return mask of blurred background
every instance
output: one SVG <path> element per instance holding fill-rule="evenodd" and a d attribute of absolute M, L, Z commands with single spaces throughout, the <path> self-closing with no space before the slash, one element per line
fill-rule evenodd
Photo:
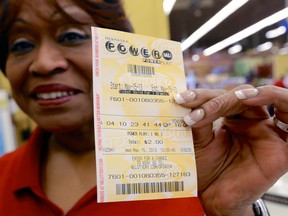
<path fill-rule="evenodd" d="M 219 88 L 230 89 L 240 84 L 248 83 L 257 86 L 270 84 L 288 88 L 288 0 L 157 0 L 123 0 L 127 13 L 134 27 L 135 33 L 169 39 L 180 42 L 183 53 L 187 84 L 188 88 Z M 0 155 L 13 150 L 26 141 L 35 126 L 33 122 L 18 108 L 10 94 L 10 87 L 5 77 L 0 72 Z M 272 216 L 282 216 L 288 215 L 288 176 L 283 176 L 263 197 L 267 202 Z"/>
<path fill-rule="evenodd" d="M 188 87 L 223 88 L 231 89 L 236 85 L 244 83 L 250 83 L 256 86 L 270 84 L 283 85 L 283 79 L 288 73 L 288 53 L 287 32 L 288 24 L 287 20 L 288 12 L 288 0 L 282 0 L 192 0 L 150 0 L 140 1 L 126 0 L 127 13 L 134 25 L 136 33 L 165 38 L 181 42 L 184 57 L 187 80 Z"/>

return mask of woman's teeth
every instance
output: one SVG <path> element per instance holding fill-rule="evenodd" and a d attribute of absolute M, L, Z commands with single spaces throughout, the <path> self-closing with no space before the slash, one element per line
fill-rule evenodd
<path fill-rule="evenodd" d="M 40 99 L 46 100 L 57 99 L 63 97 L 69 96 L 74 94 L 74 92 L 72 91 L 68 91 L 70 92 L 55 92 L 45 93 L 41 93 L 37 94 L 37 98 Z"/>

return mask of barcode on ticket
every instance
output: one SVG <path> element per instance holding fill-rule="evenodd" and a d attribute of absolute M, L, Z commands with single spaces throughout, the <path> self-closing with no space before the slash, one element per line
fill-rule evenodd
<path fill-rule="evenodd" d="M 120 184 L 116 184 L 116 195 L 135 194 L 152 193 L 171 192 L 175 192 L 184 191 L 184 182 L 182 181 L 178 181 L 174 182 L 158 182 L 140 183 L 136 183 Z"/>
<path fill-rule="evenodd" d="M 155 75 L 155 68 L 151 66 L 147 66 L 131 64 L 128 64 L 127 67 L 128 72 L 132 73 L 134 75 Z"/>

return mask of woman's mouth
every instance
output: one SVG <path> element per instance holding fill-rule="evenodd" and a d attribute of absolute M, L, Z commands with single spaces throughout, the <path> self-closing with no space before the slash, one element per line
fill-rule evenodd
<path fill-rule="evenodd" d="M 57 92 L 41 93 L 35 95 L 35 96 L 37 99 L 46 100 L 52 100 L 61 98 L 77 94 L 73 91 L 66 91 L 60 92 L 62 91 L 57 91 Z"/>
<path fill-rule="evenodd" d="M 60 105 L 69 101 L 76 95 L 80 93 L 81 91 L 62 84 L 50 84 L 48 85 L 44 85 L 38 86 L 34 88 L 30 95 L 32 98 L 36 100 L 39 105 L 46 105 L 44 106 L 51 105 Z"/>

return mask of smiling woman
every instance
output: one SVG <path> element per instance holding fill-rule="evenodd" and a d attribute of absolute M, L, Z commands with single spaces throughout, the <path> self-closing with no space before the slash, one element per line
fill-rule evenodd
<path fill-rule="evenodd" d="M 4 50 L 0 55 L 2 69 L 6 74 L 13 86 L 19 86 L 16 88 L 12 88 L 13 93 L 16 100 L 22 109 L 31 116 L 34 120 L 47 129 L 51 129 L 48 122 L 60 122 L 55 113 L 61 113 L 63 108 L 60 105 L 65 103 L 76 107 L 78 103 L 86 107 L 92 107 L 92 103 L 88 106 L 87 102 L 90 101 L 91 93 L 91 58 L 89 50 L 91 50 L 90 33 L 90 26 L 95 25 L 103 27 L 118 29 L 125 31 L 133 31 L 128 21 L 125 17 L 123 9 L 118 1 L 107 1 L 108 3 L 100 1 L 49 1 L 49 3 L 43 0 L 40 8 L 32 1 L 19 1 L 12 1 L 9 6 L 13 13 L 4 10 L 1 25 L 1 51 Z M 48 74 L 54 74 L 63 77 L 56 81 L 45 79 Z M 76 67 L 83 68 L 81 73 L 76 72 Z M 36 78 L 27 80 L 27 75 L 30 75 Z M 42 113 L 46 113 L 46 121 L 43 117 Z M 57 130 L 64 125 L 60 124 L 58 128 L 53 127 Z M 75 85 L 77 79 L 82 82 Z M 38 80 L 42 79 L 42 82 L 35 81 L 37 77 Z M 76 116 L 84 116 L 76 112 Z M 64 115 L 58 115 L 62 120 Z M 71 113 L 67 113 L 66 120 Z M 92 116 L 92 110 L 88 114 Z M 53 105 L 59 105 L 56 107 L 52 108 Z M 5 70 L 8 66 L 9 70 Z M 72 77 L 69 73 L 73 73 Z M 20 94 L 13 91 L 18 91 Z M 92 117 L 87 116 L 88 119 Z M 80 111 L 81 107 L 77 110 Z"/>
<path fill-rule="evenodd" d="M 30 0 L 28 4 L 21 4 L 17 18 L 12 24 L 9 32 L 8 51 L 8 56 L 6 64 L 6 75 L 12 86 L 12 92 L 15 99 L 21 108 L 43 128 L 52 131 L 66 130 L 70 128 L 74 130 L 82 128 L 83 122 L 90 123 L 92 119 L 92 108 L 91 57 L 90 26 L 94 24 L 93 20 L 86 12 L 76 5 L 66 1 L 59 6 L 71 17 L 75 17 L 73 22 L 69 20 L 56 10 L 56 11 L 47 4 L 43 4 L 40 9 L 36 9 Z M 47 96 L 56 94 L 61 91 L 61 98 L 47 98 Z M 83 109 L 86 108 L 86 112 L 82 112 Z M 67 121 L 60 121 L 65 118 Z"/>
<path fill-rule="evenodd" d="M 94 140 L 92 86 L 91 35 L 90 30 L 91 26 L 96 26 L 125 31 L 133 31 L 129 21 L 126 17 L 120 0 L 26 0 L 8 0 L 1 1 L 0 54 L 0 67 L 8 78 L 14 98 L 23 111 L 35 121 L 38 126 L 27 144 L 0 159 L 0 215 L 36 215 L 62 215 L 66 214 L 85 215 L 131 215 L 140 209 L 145 209 L 142 214 L 162 211 L 159 206 L 173 206 L 171 202 L 178 203 L 186 210 L 202 212 L 198 199 L 190 199 L 174 201 L 148 201 L 137 203 L 98 204 L 96 194 L 96 177 Z"/>
<path fill-rule="evenodd" d="M 38 125 L 28 142 L 15 151 L 0 158 L 0 216 L 19 215 L 29 216 L 78 215 L 95 215 L 104 216 L 108 215 L 169 216 L 203 216 L 203 207 L 208 216 L 244 216 L 253 215 L 252 204 L 282 175 L 288 171 L 288 133 L 282 126 L 286 126 L 288 121 L 287 109 L 288 99 L 288 89 L 271 86 L 256 88 L 249 85 L 240 86 L 228 92 L 221 90 L 193 89 L 177 95 L 174 101 L 192 110 L 184 119 L 193 129 L 193 141 L 195 148 L 197 167 L 199 198 L 185 198 L 141 201 L 137 202 L 97 203 L 93 114 L 91 38 L 90 27 L 95 26 L 126 31 L 133 31 L 124 12 L 121 0 L 1 0 L 0 23 L 0 66 L 9 80 L 14 98 L 18 104 Z M 269 115 L 265 107 L 271 103 L 275 108 L 275 122 Z M 166 53 L 162 57 L 171 58 L 170 53 Z M 221 122 L 213 128 L 215 119 Z M 151 75 L 158 72 L 148 71 Z M 122 86 L 113 85 L 114 89 Z"/>

